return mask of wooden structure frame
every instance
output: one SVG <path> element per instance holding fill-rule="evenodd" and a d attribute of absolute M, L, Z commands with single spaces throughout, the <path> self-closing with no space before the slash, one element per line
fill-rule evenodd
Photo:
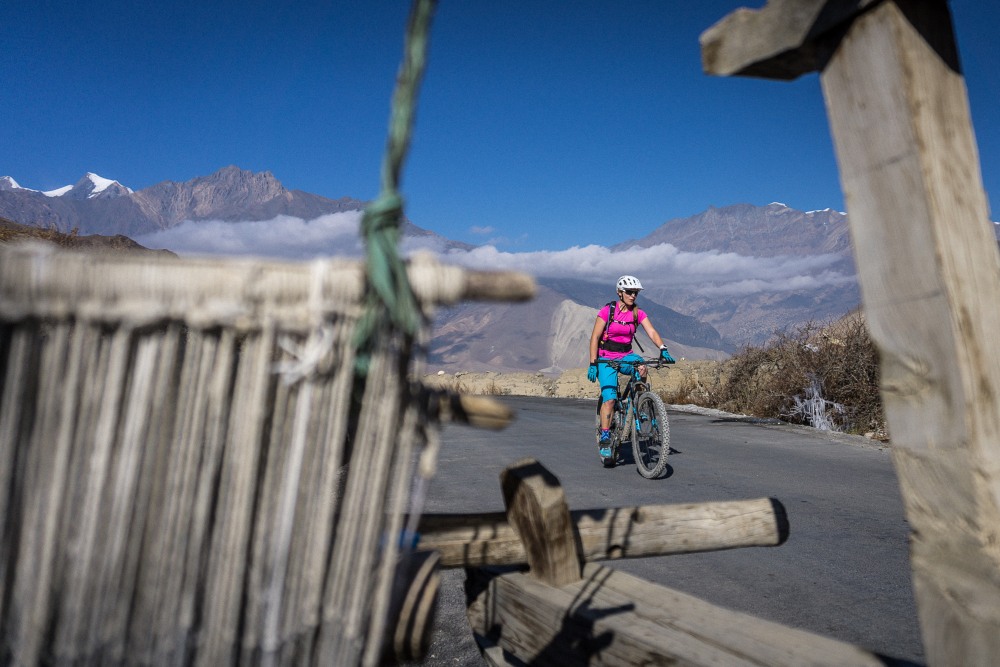
<path fill-rule="evenodd" d="M 702 35 L 704 65 L 708 72 L 788 79 L 819 70 L 847 203 L 867 322 L 882 357 L 882 391 L 894 447 L 893 455 L 912 532 L 912 568 L 923 637 L 930 664 L 989 665 L 1000 652 L 1000 360 L 990 349 L 1000 324 L 1000 254 L 991 231 L 962 75 L 946 0 L 773 0 L 764 10 L 740 10 Z M 122 530 L 142 531 L 149 539 L 112 544 L 117 562 L 140 568 L 139 544 L 151 558 L 160 556 L 158 520 L 177 523 L 152 496 L 145 505 L 151 518 L 136 529 L 126 501 L 96 477 L 62 495 L 72 455 L 111 461 L 132 480 L 146 473 L 157 492 L 178 474 L 168 453 L 139 466 L 135 445 L 172 424 L 173 414 L 130 415 L 145 434 L 111 439 L 121 415 L 86 405 L 78 411 L 97 426 L 92 440 L 44 416 L 77 409 L 71 378 L 30 396 L 38 428 L 28 428 L 10 408 L 0 414 L 0 481 L 10 486 L 19 464 L 29 476 L 14 489 L 17 502 L 0 507 L 6 541 L 0 545 L 3 656 L 19 662 L 139 661 L 296 663 L 301 659 L 377 663 L 384 613 L 345 619 L 330 611 L 341 596 L 333 589 L 320 601 L 287 572 L 346 582 L 355 571 L 319 562 L 330 547 L 293 531 L 296 502 L 331 523 L 338 518 L 331 505 L 296 496 L 306 451 L 280 461 L 273 476 L 234 456 L 233 517 L 217 544 L 257 557 L 246 572 L 232 577 L 212 539 L 191 548 L 185 560 L 158 559 L 123 588 L 119 572 L 105 566 L 99 510 L 113 509 Z M 528 572 L 481 568 L 470 573 L 469 621 L 495 664 L 720 664 L 884 664 L 883 659 L 862 649 L 732 612 L 585 561 L 593 559 L 782 543 L 788 531 L 778 502 L 767 500 L 668 509 L 708 517 L 709 528 L 687 534 L 666 522 L 645 533 L 636 520 L 660 516 L 656 507 L 571 513 L 552 473 L 530 459 L 514 465 L 501 475 L 507 517 L 425 518 L 425 545 L 440 545 L 443 565 L 492 566 L 526 561 Z M 275 315 L 258 318 L 259 298 L 259 275 L 276 277 L 279 297 L 292 284 L 297 295 L 289 318 L 305 312 L 309 321 L 293 322 L 300 340 L 329 318 L 328 305 L 302 310 L 311 288 L 302 267 L 245 267 L 248 290 L 240 292 L 252 317 L 226 303 L 185 302 L 175 310 L 151 312 L 149 299 L 75 301 L 72 295 L 100 282 L 98 273 L 81 269 L 88 282 L 45 293 L 50 311 L 34 313 L 33 290 L 59 282 L 58 270 L 22 258 L 27 270 L 10 269 L 14 255 L 5 255 L 6 287 L 24 288 L 24 294 L 0 293 L 0 321 L 65 319 L 52 330 L 69 342 L 79 322 L 114 317 L 117 306 L 136 307 L 142 317 L 83 368 L 118 377 L 138 347 L 149 347 L 147 363 L 171 367 L 183 326 L 243 329 L 267 338 L 257 349 L 261 368 L 274 360 Z M 380 545 L 380 532 L 399 534 L 405 483 L 392 488 L 381 478 L 392 516 L 358 537 L 359 571 L 379 568 L 377 590 L 385 607 L 396 544 Z M 233 441 L 267 445 L 252 456 L 286 454 L 277 444 L 287 433 L 260 416 L 253 424 L 234 421 Z M 249 401 L 265 405 L 265 393 L 306 406 L 332 389 L 312 377 L 294 390 L 251 381 Z M 67 346 L 32 349 L 34 330 L 4 334 L 5 351 L 24 349 L 48 362 L 55 377 Z M 21 383 L 34 382 L 30 361 L 6 363 L 3 406 L 17 408 Z M 347 277 L 313 276 L 314 297 L 335 283 L 360 296 L 360 268 Z M 171 322 L 165 344 L 136 342 L 164 320 Z M 75 497 L 87 501 L 84 527 L 75 524 Z M 462 279 L 463 294 L 433 294 L 427 300 L 445 302 L 471 294 Z M 110 613 L 107 619 L 83 613 L 96 600 Z M 126 267 L 122 284 L 144 275 L 146 268 Z M 408 429 L 416 428 L 415 407 L 403 404 Z M 127 618 L 137 600 L 149 623 Z M 398 375 L 391 388 L 400 401 L 408 395 Z M 250 487 L 261 482 L 257 497 L 275 501 L 254 506 Z M 337 466 L 329 464 L 319 486 L 334 480 Z M 205 595 L 205 581 L 222 592 L 217 600 Z M 330 428 L 340 440 L 346 425 L 335 419 Z M 462 412 L 463 403 L 445 400 L 443 409 Z M 50 597 L 58 579 L 70 593 Z M 42 643 L 49 635 L 58 639 L 55 654 Z M 340 375 L 338 394 L 344 400 L 348 375 Z M 285 537 L 280 545 L 266 539 L 271 529 Z M 46 518 L 56 508 L 69 510 L 53 523 Z M 345 302 L 342 314 L 353 320 L 358 310 Z M 87 538 L 85 560 L 79 558 L 79 535 Z M 174 614 L 204 603 L 204 612 Z"/>
<path fill-rule="evenodd" d="M 276 262 L 252 259 L 202 260 L 131 254 L 100 256 L 62 251 L 47 245 L 0 247 L 0 515 L 0 664 L 165 664 L 378 665 L 382 657 L 417 658 L 427 636 L 423 619 L 437 592 L 432 560 L 417 558 L 402 538 L 413 479 L 433 475 L 434 421 L 450 418 L 493 427 L 503 423 L 505 409 L 424 389 L 412 379 L 408 345 L 398 333 L 382 332 L 369 359 L 368 378 L 359 390 L 354 339 L 364 308 L 364 265 L 357 261 Z M 463 299 L 525 300 L 533 294 L 533 280 L 521 274 L 481 274 L 416 256 L 406 266 L 418 305 L 427 310 Z"/>
<path fill-rule="evenodd" d="M 787 539 L 789 527 L 782 504 L 773 499 L 597 510 L 569 511 L 559 480 L 535 459 L 525 459 L 510 466 L 500 475 L 506 515 L 425 516 L 421 524 L 421 548 L 439 551 L 443 567 L 467 566 L 467 616 L 487 662 L 493 665 L 597 665 L 674 664 L 697 665 L 744 664 L 793 667 L 800 665 L 884 665 L 883 658 L 863 648 L 719 607 L 687 594 L 596 564 L 598 560 L 716 550 L 750 546 L 778 546 Z"/>

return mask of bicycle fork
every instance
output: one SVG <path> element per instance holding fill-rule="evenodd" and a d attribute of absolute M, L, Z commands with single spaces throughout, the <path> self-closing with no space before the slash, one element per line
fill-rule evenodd
<path fill-rule="evenodd" d="M 634 422 L 637 435 L 644 437 L 650 435 L 657 427 L 656 418 L 655 414 L 647 414 L 636 409 L 634 415 Z"/>

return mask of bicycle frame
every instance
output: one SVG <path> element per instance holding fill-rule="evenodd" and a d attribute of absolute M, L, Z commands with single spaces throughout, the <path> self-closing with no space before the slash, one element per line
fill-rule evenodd
<path fill-rule="evenodd" d="M 642 379 L 637 367 L 641 364 L 635 363 L 632 374 L 628 375 L 624 386 L 619 382 L 618 397 L 613 408 L 620 413 L 621 417 L 619 425 L 619 444 L 628 437 L 635 425 L 635 404 L 637 396 L 643 391 L 649 391 L 649 382 Z"/>
<path fill-rule="evenodd" d="M 612 444 L 613 456 L 617 455 L 617 447 L 630 436 L 631 429 L 635 427 L 635 399 L 640 393 L 651 389 L 649 382 L 642 379 L 639 370 L 639 366 L 650 366 L 658 368 L 662 365 L 662 361 L 658 359 L 643 359 L 639 361 L 603 360 L 599 363 L 606 363 L 619 372 L 618 383 L 618 395 L 614 402 L 612 416 Z M 620 370 L 622 365 L 632 366 L 632 373 L 624 373 Z M 621 376 L 627 377 L 626 381 L 622 384 Z M 599 396 L 598 403 L 599 407 L 602 402 Z M 616 413 L 620 419 L 615 419 Z"/>

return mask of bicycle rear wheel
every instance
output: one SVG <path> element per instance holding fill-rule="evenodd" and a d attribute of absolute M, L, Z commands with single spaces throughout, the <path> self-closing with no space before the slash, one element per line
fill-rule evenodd
<path fill-rule="evenodd" d="M 638 472 L 645 478 L 652 479 L 660 476 L 666 468 L 669 451 L 669 424 L 665 406 L 659 395 L 649 390 L 640 394 L 636 399 L 632 429 L 632 440 L 633 452 Z"/>

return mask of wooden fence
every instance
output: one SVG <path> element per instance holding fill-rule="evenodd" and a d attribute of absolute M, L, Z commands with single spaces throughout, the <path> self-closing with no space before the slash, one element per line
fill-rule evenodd
<path fill-rule="evenodd" d="M 378 338 L 362 394 L 358 393 L 353 337 L 362 311 L 363 266 L 357 262 L 278 263 L 249 260 L 186 260 L 65 253 L 41 246 L 0 248 L 0 489 L 0 664 L 125 664 L 378 664 L 385 644 L 409 655 L 422 644 L 412 610 L 397 601 L 399 572 L 410 570 L 407 545 L 401 542 L 416 457 L 426 447 L 435 418 L 452 415 L 496 425 L 504 415 L 481 411 L 476 403 L 425 391 L 411 382 L 407 348 L 397 335 L 385 333 Z M 408 268 L 419 302 L 426 308 L 467 298 L 528 299 L 534 286 L 528 277 L 509 274 L 479 274 L 416 259 Z M 402 634 L 393 625 L 390 612 L 404 616 Z"/>

